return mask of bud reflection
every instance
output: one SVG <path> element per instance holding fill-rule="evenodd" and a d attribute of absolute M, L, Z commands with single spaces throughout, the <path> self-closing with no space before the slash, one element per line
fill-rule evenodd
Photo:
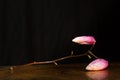
<path fill-rule="evenodd" d="M 108 70 L 103 70 L 101 71 L 90 71 L 86 72 L 86 75 L 92 80 L 109 80 L 107 79 L 108 75 Z"/>

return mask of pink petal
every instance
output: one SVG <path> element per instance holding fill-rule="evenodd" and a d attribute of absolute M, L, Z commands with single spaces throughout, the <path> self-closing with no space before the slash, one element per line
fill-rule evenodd
<path fill-rule="evenodd" d="M 75 37 L 72 41 L 79 44 L 87 44 L 88 45 L 95 44 L 96 41 L 95 40 L 93 36 L 78 36 L 80 37 Z"/>
<path fill-rule="evenodd" d="M 87 65 L 86 70 L 102 70 L 108 67 L 108 61 L 104 59 L 99 58 L 92 61 L 92 62 Z"/>

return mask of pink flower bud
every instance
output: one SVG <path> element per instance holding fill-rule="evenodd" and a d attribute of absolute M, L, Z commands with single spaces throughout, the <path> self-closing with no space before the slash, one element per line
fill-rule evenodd
<path fill-rule="evenodd" d="M 92 61 L 92 62 L 87 65 L 86 70 L 102 70 L 108 67 L 108 61 L 104 59 L 99 58 Z"/>
<path fill-rule="evenodd" d="M 90 45 L 95 44 L 96 41 L 93 36 L 78 36 L 80 37 L 75 37 L 72 41 L 76 43 L 81 44 Z"/>

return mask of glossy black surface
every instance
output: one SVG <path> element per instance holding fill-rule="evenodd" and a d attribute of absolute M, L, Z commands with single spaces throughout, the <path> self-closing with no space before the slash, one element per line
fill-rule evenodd
<path fill-rule="evenodd" d="M 100 71 L 86 71 L 85 68 L 87 64 L 88 63 L 80 63 L 64 64 L 60 64 L 57 66 L 56 66 L 53 64 L 38 65 L 22 66 L 17 66 L 12 69 L 12 67 L 10 70 L 10 66 L 1 66 L 0 69 L 0 79 L 3 80 L 120 80 L 120 63 L 118 62 L 116 63 L 110 63 L 109 67 L 107 69 Z"/>

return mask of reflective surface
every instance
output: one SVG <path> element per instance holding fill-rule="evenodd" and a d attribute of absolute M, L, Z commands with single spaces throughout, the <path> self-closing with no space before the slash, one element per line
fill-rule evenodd
<path fill-rule="evenodd" d="M 26 66 L 17 66 L 10 70 L 10 66 L 1 66 L 0 69 L 0 79 L 3 80 L 120 80 L 120 64 L 118 63 L 111 63 L 107 69 L 106 70 L 98 71 L 86 71 L 85 68 L 87 64 L 85 63 L 76 63 L 78 64 L 74 63 L 75 64 L 71 63 L 73 64 L 60 64 L 57 66 L 56 66 L 53 64 L 38 65 Z"/>

